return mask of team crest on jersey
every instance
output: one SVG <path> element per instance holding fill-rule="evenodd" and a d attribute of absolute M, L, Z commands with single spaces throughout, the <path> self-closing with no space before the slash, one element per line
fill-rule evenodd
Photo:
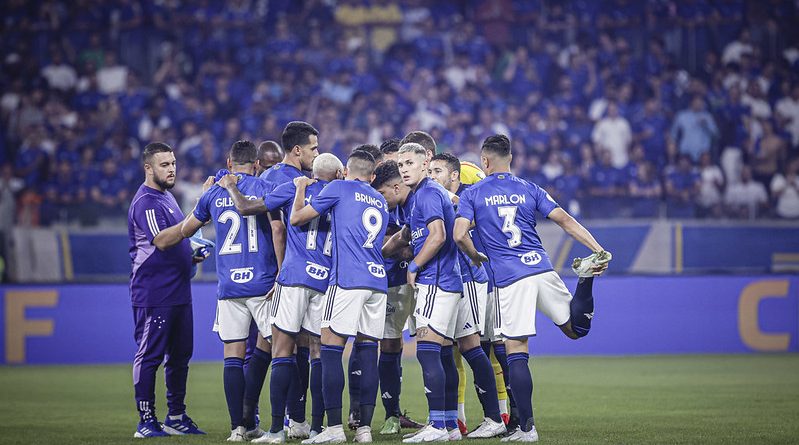
<path fill-rule="evenodd" d="M 383 265 L 372 262 L 366 262 L 369 273 L 378 278 L 383 278 L 386 276 L 385 269 Z"/>
<path fill-rule="evenodd" d="M 249 282 L 254 278 L 253 267 L 248 267 L 244 268 L 236 268 L 230 270 L 230 277 L 231 281 L 239 284 L 243 284 Z"/>
<path fill-rule="evenodd" d="M 329 272 L 329 268 L 320 265 L 309 261 L 307 261 L 307 265 L 305 269 L 306 273 L 312 278 L 318 280 L 324 280 L 328 278 Z"/>
<path fill-rule="evenodd" d="M 537 264 L 541 262 L 542 258 L 538 252 L 535 251 L 531 251 L 521 255 L 520 259 L 522 263 L 528 266 L 532 266 Z"/>

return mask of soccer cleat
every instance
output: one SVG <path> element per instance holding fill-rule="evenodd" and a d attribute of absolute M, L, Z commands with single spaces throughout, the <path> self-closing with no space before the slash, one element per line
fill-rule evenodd
<path fill-rule="evenodd" d="M 351 411 L 348 417 L 348 428 L 353 431 L 357 429 L 360 425 L 360 421 L 358 412 L 352 411 Z"/>
<path fill-rule="evenodd" d="M 206 434 L 204 431 L 200 430 L 194 421 L 189 416 L 184 413 L 177 419 L 173 419 L 172 416 L 167 416 L 162 426 L 164 431 L 170 435 L 176 435 L 197 434 L 202 435 Z"/>
<path fill-rule="evenodd" d="M 137 438 L 169 437 L 169 434 L 162 430 L 162 426 L 154 417 L 152 420 L 145 422 L 140 422 L 137 427 L 137 429 L 133 437 Z"/>
<path fill-rule="evenodd" d="M 305 439 L 309 438 L 310 426 L 307 422 L 303 422 L 299 423 L 289 419 L 288 434 L 288 438 L 293 439 Z"/>
<path fill-rule="evenodd" d="M 301 443 L 305 445 L 312 444 L 332 444 L 343 443 L 347 441 L 342 425 L 331 426 L 326 428 L 320 433 L 314 437 L 303 440 Z"/>
<path fill-rule="evenodd" d="M 266 434 L 266 432 L 257 426 L 251 430 L 247 430 L 245 434 L 245 438 L 248 440 L 252 440 L 257 439 L 264 436 L 262 435 Z"/>
<path fill-rule="evenodd" d="M 596 252 L 584 258 L 574 258 L 572 265 L 572 269 L 578 277 L 592 277 L 596 275 L 600 275 L 607 267 L 608 262 L 612 259 L 612 253 L 605 251 Z"/>
<path fill-rule="evenodd" d="M 357 429 L 354 437 L 353 442 L 360 443 L 371 443 L 372 441 L 371 426 L 362 426 Z"/>
<path fill-rule="evenodd" d="M 402 428 L 407 428 L 420 429 L 425 427 L 425 424 L 420 423 L 412 419 L 408 415 L 406 410 L 399 416 L 400 426 Z"/>
<path fill-rule="evenodd" d="M 317 431 L 312 429 L 309 434 L 309 439 L 313 439 L 315 437 L 320 434 L 320 431 Z"/>
<path fill-rule="evenodd" d="M 452 428 L 454 429 L 448 431 L 448 440 L 451 441 L 458 441 L 462 440 L 463 436 L 459 428 Z"/>
<path fill-rule="evenodd" d="M 534 425 L 530 430 L 526 432 L 522 431 L 520 427 L 515 430 L 512 434 L 500 440 L 502 442 L 536 442 L 540 439 Z"/>
<path fill-rule="evenodd" d="M 391 416 L 385 420 L 385 422 L 379 433 L 381 435 L 388 435 L 397 434 L 401 432 L 401 428 L 400 419 L 395 416 Z"/>
<path fill-rule="evenodd" d="M 268 431 L 264 432 L 261 436 L 251 441 L 253 443 L 259 443 L 280 444 L 285 443 L 286 439 L 285 434 L 283 430 L 273 433 Z"/>
<path fill-rule="evenodd" d="M 442 429 L 435 428 L 432 424 L 429 424 L 409 437 L 403 439 L 403 443 L 441 442 L 449 441 L 449 434 L 446 429 L 442 428 Z M 459 432 L 458 430 L 452 430 Z"/>
<path fill-rule="evenodd" d="M 247 440 L 245 437 L 246 431 L 246 427 L 240 426 L 232 430 L 230 436 L 225 441 L 232 442 L 246 442 Z"/>
<path fill-rule="evenodd" d="M 457 419 L 457 422 L 458 428 L 461 434 L 465 436 L 468 432 L 468 429 L 466 425 L 461 419 Z"/>
<path fill-rule="evenodd" d="M 504 422 L 495 422 L 489 418 L 485 418 L 478 428 L 467 435 L 467 438 L 473 439 L 480 438 L 490 438 L 500 436 L 506 433 L 506 430 Z"/>

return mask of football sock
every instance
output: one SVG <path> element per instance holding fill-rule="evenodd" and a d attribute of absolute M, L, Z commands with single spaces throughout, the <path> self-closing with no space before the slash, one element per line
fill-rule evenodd
<path fill-rule="evenodd" d="M 574 295 L 570 303 L 570 317 L 572 331 L 580 337 L 583 337 L 589 333 L 594 311 L 594 303 L 592 291 L 593 277 L 580 277 Z"/>
<path fill-rule="evenodd" d="M 529 353 L 513 353 L 508 356 L 508 364 L 511 382 L 510 386 L 518 409 L 519 419 L 519 424 L 523 431 L 528 431 L 533 424 L 532 420 L 533 418 L 532 397 L 533 385 L 532 376 L 528 366 Z"/>
<path fill-rule="evenodd" d="M 400 388 L 400 368 L 397 363 L 401 358 L 401 353 L 396 353 L 382 352 L 379 358 L 378 371 L 381 395 L 382 402 L 386 413 L 386 418 L 394 416 L 399 417 L 401 413 L 399 404 Z"/>
<path fill-rule="evenodd" d="M 429 417 L 434 427 L 440 429 L 445 427 L 444 411 L 445 409 L 445 376 L 441 358 L 441 345 L 431 342 L 421 341 L 417 341 L 417 357 L 422 368 L 424 388 L 428 402 L 429 410 Z"/>
<path fill-rule="evenodd" d="M 310 390 L 312 399 L 311 408 L 311 430 L 318 432 L 322 431 L 324 412 L 324 402 L 322 388 L 322 364 L 321 359 L 312 359 L 310 363 L 311 367 L 310 372 Z"/>
<path fill-rule="evenodd" d="M 483 408 L 485 417 L 488 417 L 497 423 L 501 421 L 499 406 L 497 395 L 496 382 L 491 364 L 482 347 L 475 347 L 463 353 L 463 357 L 466 359 L 473 372 L 477 394 Z"/>
<path fill-rule="evenodd" d="M 243 406 L 243 402 L 245 386 L 245 378 L 243 370 L 243 358 L 233 357 L 224 358 L 224 367 L 223 371 L 224 387 L 231 423 L 231 430 L 236 428 L 242 425 Z"/>
<path fill-rule="evenodd" d="M 272 361 L 272 373 L 270 381 L 270 395 L 272 422 L 270 428 L 270 432 L 275 433 L 282 431 L 284 424 L 285 409 L 290 383 L 293 377 L 297 373 L 296 360 L 294 356 L 275 358 Z"/>
<path fill-rule="evenodd" d="M 458 406 L 458 395 L 459 377 L 453 354 L 453 345 L 441 346 L 441 351 L 440 358 L 445 377 L 445 398 L 444 402 L 445 406 L 445 422 L 448 429 L 458 428 L 457 424 Z"/>
<path fill-rule="evenodd" d="M 289 417 L 296 422 L 303 423 L 306 419 L 306 407 L 307 393 L 309 381 L 309 360 L 310 352 L 307 347 L 297 347 L 297 360 L 298 378 L 291 394 L 289 409 Z"/>
<path fill-rule="evenodd" d="M 374 342 L 358 342 L 354 344 L 355 351 L 358 355 L 358 360 L 361 370 L 359 406 L 360 404 L 360 426 L 370 426 L 375 408 L 377 394 L 379 385 L 378 374 L 378 343 Z"/>
<path fill-rule="evenodd" d="M 511 409 L 512 411 L 516 406 L 510 387 L 510 376 L 508 364 L 508 358 L 506 353 L 505 344 L 494 344 L 493 348 L 494 350 L 494 354 L 502 370 L 505 387 Z"/>
<path fill-rule="evenodd" d="M 271 359 L 271 353 L 255 348 L 245 372 L 245 387 L 243 413 L 243 419 L 244 425 L 249 431 L 255 427 L 255 421 L 256 411 L 267 372 Z"/>
<path fill-rule="evenodd" d="M 359 408 L 359 404 L 360 396 L 359 398 L 361 370 L 358 360 L 358 356 L 353 349 L 350 353 L 348 364 L 348 388 L 350 404 L 349 413 L 358 412 Z"/>
<path fill-rule="evenodd" d="M 322 385 L 323 397 L 327 417 L 328 427 L 339 425 L 342 423 L 342 397 L 345 384 L 343 365 L 342 361 L 344 346 L 326 345 L 322 345 L 321 350 L 322 372 Z"/>

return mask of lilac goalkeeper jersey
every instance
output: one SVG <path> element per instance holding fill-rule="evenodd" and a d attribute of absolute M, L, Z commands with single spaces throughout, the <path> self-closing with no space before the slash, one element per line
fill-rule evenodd
<path fill-rule="evenodd" d="M 129 252 L 132 263 L 132 269 L 130 277 L 130 293 L 133 307 L 165 307 L 191 303 L 191 290 L 190 281 L 192 265 L 192 251 L 189 240 L 185 239 L 176 245 L 163 251 L 156 248 L 152 243 L 160 231 L 182 222 L 184 216 L 171 192 L 162 192 L 142 184 L 134 196 L 128 212 Z"/>
<path fill-rule="evenodd" d="M 508 173 L 495 173 L 468 188 L 461 194 L 457 216 L 475 222 L 474 237 L 480 241 L 489 260 L 487 264 L 491 270 L 495 286 L 502 288 L 526 277 L 553 270 L 551 262 L 536 231 L 536 211 L 547 217 L 559 205 L 541 187 Z"/>

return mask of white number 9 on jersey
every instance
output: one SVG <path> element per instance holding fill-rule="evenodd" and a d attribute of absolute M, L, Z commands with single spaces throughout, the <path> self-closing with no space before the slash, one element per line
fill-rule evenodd
<path fill-rule="evenodd" d="M 382 217 L 381 211 L 374 207 L 369 207 L 362 213 L 362 224 L 368 233 L 367 238 L 362 247 L 367 248 L 374 248 L 373 244 L 379 233 L 382 227 Z"/>

